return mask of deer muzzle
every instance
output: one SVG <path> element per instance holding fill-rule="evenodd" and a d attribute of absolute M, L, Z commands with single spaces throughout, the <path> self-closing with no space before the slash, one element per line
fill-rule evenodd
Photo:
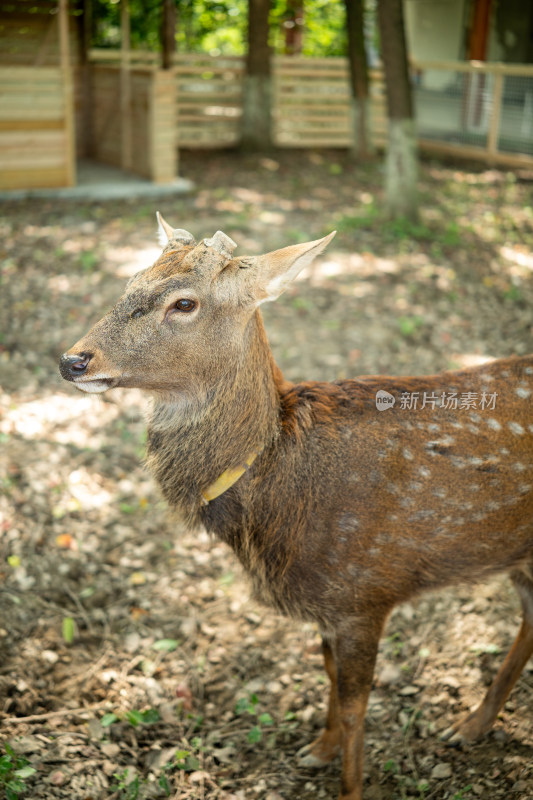
<path fill-rule="evenodd" d="M 74 381 L 77 377 L 81 377 L 86 373 L 89 363 L 92 358 L 92 353 L 83 353 L 71 355 L 66 353 L 61 356 L 59 366 L 60 372 L 63 378 L 70 381 Z"/>
<path fill-rule="evenodd" d="M 82 351 L 78 353 L 72 353 L 68 352 L 63 354 L 60 359 L 59 366 L 60 373 L 65 380 L 72 382 L 80 389 L 85 392 L 94 393 L 103 392 L 116 385 L 118 381 L 118 377 L 110 375 L 106 372 L 99 370 L 98 358 L 92 352 Z"/>

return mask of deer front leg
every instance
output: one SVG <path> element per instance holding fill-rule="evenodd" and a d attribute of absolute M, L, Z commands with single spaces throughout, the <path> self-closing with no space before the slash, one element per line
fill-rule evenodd
<path fill-rule="evenodd" d="M 336 642 L 335 657 L 337 668 L 338 713 L 341 735 L 341 745 L 343 753 L 340 800 L 362 800 L 364 729 L 364 722 L 382 626 L 369 626 L 359 623 L 361 633 L 356 636 L 339 636 Z"/>
<path fill-rule="evenodd" d="M 332 649 L 328 640 L 323 636 L 322 641 L 322 648 L 326 673 L 330 680 L 330 690 L 326 725 L 320 736 L 311 744 L 301 749 L 298 754 L 300 765 L 306 767 L 321 767 L 333 760 L 340 752 L 341 731 L 338 710 L 337 669 Z"/>

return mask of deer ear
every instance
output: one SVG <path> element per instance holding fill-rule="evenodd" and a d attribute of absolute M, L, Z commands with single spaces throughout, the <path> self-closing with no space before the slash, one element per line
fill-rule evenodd
<path fill-rule="evenodd" d="M 291 246 L 266 254 L 257 259 L 257 266 L 259 274 L 258 279 L 259 283 L 258 304 L 276 299 L 296 277 L 302 269 L 309 265 L 326 247 L 335 235 L 337 231 L 333 232 L 321 239 Z"/>

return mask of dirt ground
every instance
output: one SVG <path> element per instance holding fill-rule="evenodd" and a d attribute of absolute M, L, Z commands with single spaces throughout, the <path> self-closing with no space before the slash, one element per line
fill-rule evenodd
<path fill-rule="evenodd" d="M 317 772 L 298 766 L 296 751 L 317 735 L 324 717 L 327 688 L 316 629 L 281 618 L 250 600 L 246 580 L 230 551 L 200 531 L 186 535 L 169 515 L 143 465 L 145 400 L 137 390 L 116 390 L 100 398 L 80 394 L 60 379 L 56 360 L 119 296 L 127 278 L 157 257 L 154 206 L 143 201 L 97 204 L 33 200 L 7 203 L 0 208 L 2 333 L 0 341 L 2 470 L 0 568 L 0 798 L 68 798 L 72 800 L 163 797 L 215 800 L 307 800 L 336 797 L 339 787 L 339 763 Z M 166 219 L 202 238 L 222 229 L 239 243 L 238 253 L 254 253 L 340 231 L 327 253 L 279 301 L 264 310 L 275 357 L 289 379 L 328 379 L 372 373 L 423 373 L 533 349 L 533 187 L 531 176 L 425 163 L 421 173 L 422 213 L 419 225 L 383 221 L 380 163 L 357 168 L 340 153 L 285 152 L 262 158 L 186 152 L 181 155 L 181 174 L 197 183 L 193 194 L 158 204 Z M 533 665 L 530 661 L 492 731 L 482 742 L 460 749 L 448 748 L 438 735 L 478 702 L 511 644 L 519 623 L 519 603 L 506 577 L 496 577 L 488 583 L 426 596 L 393 612 L 380 651 L 367 720 L 365 796 L 366 800 L 467 798 L 529 800 L 533 797 Z"/>

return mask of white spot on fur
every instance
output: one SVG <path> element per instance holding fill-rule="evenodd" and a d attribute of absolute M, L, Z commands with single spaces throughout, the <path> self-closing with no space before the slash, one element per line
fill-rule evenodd
<path fill-rule="evenodd" d="M 515 389 L 515 393 L 521 398 L 526 399 L 531 396 L 531 390 L 520 386 Z"/>
<path fill-rule="evenodd" d="M 463 469 L 466 467 L 467 463 L 462 457 L 456 456 L 451 456 L 450 460 L 453 465 L 459 469 Z"/>
<path fill-rule="evenodd" d="M 413 455 L 409 448 L 404 448 L 403 451 L 403 457 L 407 460 L 413 460 Z"/>
<path fill-rule="evenodd" d="M 508 424 L 509 429 L 516 435 L 521 435 L 525 433 L 523 426 L 516 422 L 512 421 L 511 420 Z"/>
<path fill-rule="evenodd" d="M 488 426 L 493 430 L 497 431 L 501 430 L 501 426 L 500 422 L 496 419 L 491 417 L 486 420 Z"/>
<path fill-rule="evenodd" d="M 415 505 L 415 501 L 410 497 L 402 497 L 399 503 L 402 508 L 410 508 Z"/>

